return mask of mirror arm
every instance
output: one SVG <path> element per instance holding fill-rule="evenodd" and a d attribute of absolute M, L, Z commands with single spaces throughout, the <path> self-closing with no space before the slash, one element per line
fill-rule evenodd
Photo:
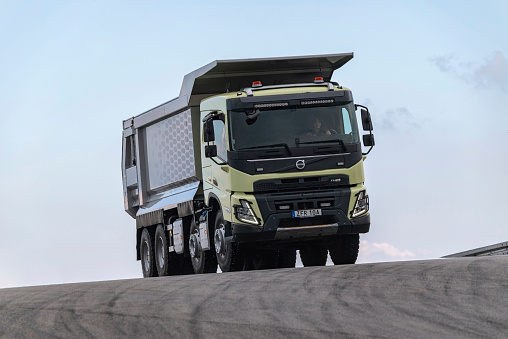
<path fill-rule="evenodd" d="M 369 154 L 373 147 L 374 146 L 370 146 L 369 150 L 366 152 L 362 152 L 362 156 L 363 154 L 364 156 Z"/>
<path fill-rule="evenodd" d="M 375 145 L 371 145 L 367 152 L 366 153 L 362 152 L 362 155 L 368 155 L 374 146 Z M 369 132 L 369 136 L 371 137 L 373 136 L 372 131 L 371 129 Z"/>

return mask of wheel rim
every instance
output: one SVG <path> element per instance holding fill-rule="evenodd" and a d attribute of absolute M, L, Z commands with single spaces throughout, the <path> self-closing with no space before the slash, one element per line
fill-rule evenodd
<path fill-rule="evenodd" d="M 164 260 L 163 240 L 161 237 L 158 237 L 157 240 L 156 248 L 158 261 L 158 265 L 161 267 L 163 266 Z"/>
<path fill-rule="evenodd" d="M 190 254 L 192 258 L 199 258 L 200 256 L 200 250 L 197 237 L 195 233 L 191 235 L 189 241 L 189 248 Z"/>
<path fill-rule="evenodd" d="M 142 257 L 144 266 L 146 271 L 150 270 L 149 269 L 150 262 L 148 246 L 147 242 L 143 242 L 142 253 Z"/>
<path fill-rule="evenodd" d="M 224 225 L 220 224 L 218 228 L 215 231 L 214 239 L 215 245 L 215 249 L 216 253 L 222 257 L 225 257 L 226 248 L 225 243 L 225 236 Z"/>

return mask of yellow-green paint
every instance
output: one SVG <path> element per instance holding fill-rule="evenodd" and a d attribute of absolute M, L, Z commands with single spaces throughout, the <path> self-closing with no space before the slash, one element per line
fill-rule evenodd
<path fill-rule="evenodd" d="M 349 168 L 342 168 L 311 171 L 303 171 L 288 173 L 275 173 L 251 175 L 237 170 L 233 168 L 229 168 L 229 174 L 230 182 L 225 184 L 231 191 L 240 192 L 253 192 L 253 185 L 255 181 L 273 179 L 299 178 L 304 176 L 307 177 L 317 176 L 338 175 L 342 174 L 348 176 L 351 185 L 358 184 L 362 184 L 364 180 L 363 161 L 361 161 Z"/>
<path fill-rule="evenodd" d="M 201 152 L 203 176 L 203 186 L 205 201 L 208 202 L 211 193 L 218 197 L 223 210 L 224 219 L 231 222 L 248 224 L 236 219 L 232 206 L 240 204 L 240 199 L 244 199 L 250 202 L 253 210 L 261 221 L 260 227 L 263 226 L 262 215 L 253 194 L 253 182 L 261 180 L 291 178 L 334 175 L 347 175 L 352 186 L 348 212 L 349 217 L 356 201 L 356 194 L 362 190 L 365 190 L 363 162 L 367 159 L 365 155 L 357 164 L 349 168 L 341 168 L 312 171 L 305 171 L 289 173 L 275 173 L 251 175 L 237 170 L 227 165 L 218 165 L 208 158 L 203 157 L 205 152 Z M 227 139 L 227 146 L 229 150 L 229 129 L 226 99 L 244 97 L 248 95 L 244 92 L 234 92 L 213 96 L 203 100 L 200 105 L 201 119 L 211 111 L 217 111 L 225 114 L 226 123 L 225 124 Z M 253 90 L 253 96 L 263 96 L 315 92 L 328 92 L 328 86 L 311 86 L 309 87 L 299 87 Z M 200 129 L 201 149 L 204 149 L 202 122 Z M 344 91 L 349 89 L 335 87 L 334 91 Z"/>

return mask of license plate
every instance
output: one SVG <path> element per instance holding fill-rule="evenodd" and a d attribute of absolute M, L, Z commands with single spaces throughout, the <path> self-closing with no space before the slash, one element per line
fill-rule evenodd
<path fill-rule="evenodd" d="M 300 210 L 292 211 L 292 217 L 297 218 L 303 218 L 310 217 L 321 216 L 322 214 L 321 209 L 311 209 L 307 210 Z"/>

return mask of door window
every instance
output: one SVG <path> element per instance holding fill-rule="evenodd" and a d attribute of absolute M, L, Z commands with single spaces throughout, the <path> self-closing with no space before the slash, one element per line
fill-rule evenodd
<path fill-rule="evenodd" d="M 224 122 L 220 120 L 214 120 L 213 123 L 214 132 L 215 136 L 215 144 L 217 147 L 217 155 L 223 162 L 227 162 L 227 138 L 225 126 Z"/>

